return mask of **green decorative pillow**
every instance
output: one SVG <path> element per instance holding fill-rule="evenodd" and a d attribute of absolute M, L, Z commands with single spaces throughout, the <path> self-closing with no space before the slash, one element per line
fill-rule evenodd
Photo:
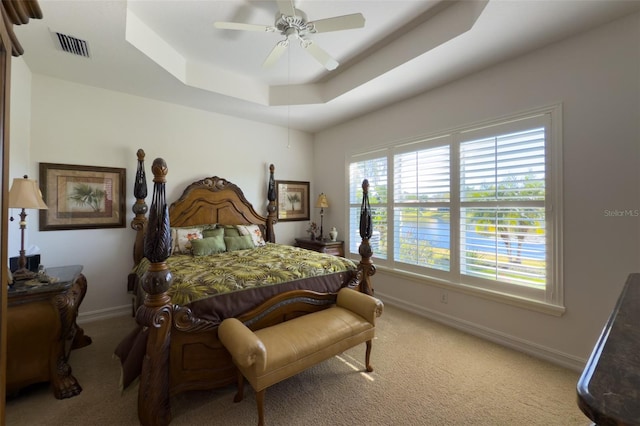
<path fill-rule="evenodd" d="M 244 236 L 238 236 L 232 237 L 224 236 L 224 242 L 226 246 L 226 250 L 229 251 L 248 249 L 254 248 L 254 245 L 250 235 Z"/>
<path fill-rule="evenodd" d="M 200 239 L 191 241 L 192 248 L 192 252 L 194 256 L 203 256 L 215 254 L 220 253 L 226 251 L 226 247 L 225 242 L 222 235 L 217 235 L 219 236 L 207 237 Z"/>
<path fill-rule="evenodd" d="M 202 233 L 204 238 L 220 236 L 221 237 L 225 236 L 224 235 L 224 229 L 222 228 L 217 228 L 213 229 L 204 229 Z"/>
<path fill-rule="evenodd" d="M 241 235 L 237 228 L 233 225 L 224 225 L 224 236 L 227 237 L 236 237 Z"/>
<path fill-rule="evenodd" d="M 255 247 L 267 245 L 262 235 L 262 233 L 258 225 L 237 225 L 236 227 L 241 235 L 250 235 Z"/>

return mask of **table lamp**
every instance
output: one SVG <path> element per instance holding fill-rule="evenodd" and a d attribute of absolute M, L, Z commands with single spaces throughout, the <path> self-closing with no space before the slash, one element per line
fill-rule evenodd
<path fill-rule="evenodd" d="M 324 240 L 323 233 L 323 220 L 324 208 L 328 208 L 329 206 L 327 198 L 325 194 L 324 193 L 320 193 L 316 203 L 316 208 L 320 208 L 321 223 L 319 240 L 322 241 Z"/>
<path fill-rule="evenodd" d="M 9 194 L 9 208 L 21 208 L 20 218 L 21 244 L 20 254 L 18 264 L 18 268 L 13 274 L 14 280 L 22 280 L 34 278 L 36 274 L 30 271 L 26 267 L 26 257 L 24 245 L 24 231 L 26 228 L 26 214 L 25 209 L 48 209 L 47 205 L 43 201 L 41 193 L 35 180 L 28 179 L 27 175 L 24 175 L 24 178 L 14 178 Z"/>

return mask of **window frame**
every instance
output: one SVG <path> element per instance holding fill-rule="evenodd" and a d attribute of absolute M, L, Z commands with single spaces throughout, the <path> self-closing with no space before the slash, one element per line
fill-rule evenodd
<path fill-rule="evenodd" d="M 374 256 L 374 260 L 381 270 L 423 283 L 427 283 L 554 315 L 564 314 L 562 251 L 562 104 L 555 104 L 496 119 L 462 126 L 435 134 L 390 143 L 366 152 L 354 152 L 346 158 L 347 177 L 346 182 L 348 194 L 352 192 L 352 185 L 361 185 L 362 182 L 351 182 L 350 168 L 352 163 L 386 157 L 387 171 L 387 201 L 385 205 L 387 225 L 386 259 Z M 545 134 L 545 198 L 544 202 L 546 243 L 546 281 L 544 290 L 538 290 L 503 282 L 463 275 L 460 271 L 460 220 L 462 204 L 460 200 L 460 144 L 475 139 L 477 135 L 501 136 L 505 134 L 506 129 L 524 130 L 530 128 L 529 123 L 544 122 Z M 450 223 L 449 272 L 400 262 L 394 258 L 394 212 L 396 205 L 394 194 L 394 159 L 396 154 L 448 145 L 450 152 L 450 198 L 449 203 Z M 360 206 L 350 199 L 347 220 L 349 231 L 347 236 L 350 255 L 356 259 L 358 252 L 353 250 L 359 243 L 359 234 L 352 229 L 351 219 L 353 208 Z M 425 202 L 417 203 L 413 207 L 425 206 Z M 441 206 L 443 202 L 433 203 Z M 406 202 L 397 204 L 406 206 Z"/>

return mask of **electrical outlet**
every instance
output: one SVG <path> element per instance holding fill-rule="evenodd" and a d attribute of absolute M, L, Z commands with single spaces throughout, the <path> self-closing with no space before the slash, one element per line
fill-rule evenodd
<path fill-rule="evenodd" d="M 446 292 L 442 292 L 444 293 L 441 293 L 441 297 L 440 299 L 441 303 L 446 304 L 448 303 L 448 294 Z"/>

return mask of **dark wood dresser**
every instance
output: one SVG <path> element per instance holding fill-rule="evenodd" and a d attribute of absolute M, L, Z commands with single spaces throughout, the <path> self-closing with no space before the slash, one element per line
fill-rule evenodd
<path fill-rule="evenodd" d="M 72 370 L 68 362 L 71 349 L 82 347 L 90 344 L 91 340 L 76 323 L 78 309 L 86 293 L 87 283 L 85 276 L 81 274 L 82 266 L 75 265 L 48 269 L 46 274 L 51 275 L 53 283 L 42 285 L 29 285 L 24 282 L 17 282 L 8 292 L 7 333 L 7 394 L 15 393 L 28 385 L 41 382 L 50 382 L 55 397 L 59 399 L 72 397 L 79 394 L 82 389 L 75 377 L 71 374 Z"/>
<path fill-rule="evenodd" d="M 295 238 L 296 246 L 299 247 L 319 252 L 344 257 L 345 254 L 344 249 L 344 241 L 316 240 L 300 238 Z"/>
<path fill-rule="evenodd" d="M 577 385 L 578 405 L 585 415 L 597 425 L 640 425 L 640 273 L 630 274 L 615 307 L 596 344 L 580 378 Z"/>

